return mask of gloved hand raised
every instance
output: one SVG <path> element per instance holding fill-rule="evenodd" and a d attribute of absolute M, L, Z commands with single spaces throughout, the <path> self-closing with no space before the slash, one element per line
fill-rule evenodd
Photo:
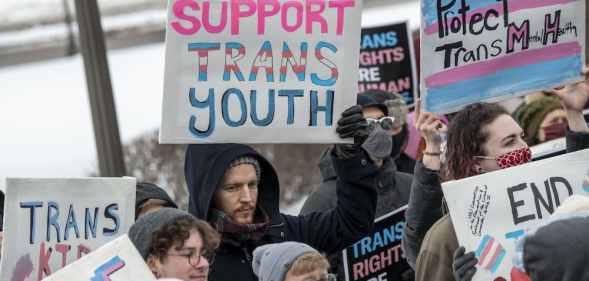
<path fill-rule="evenodd" d="M 362 106 L 356 105 L 349 108 L 342 113 L 342 117 L 338 120 L 337 124 L 336 131 L 341 138 L 345 138 L 354 137 L 354 144 L 361 145 L 368 135 L 368 124 L 366 120 L 363 116 Z"/>
<path fill-rule="evenodd" d="M 454 252 L 453 263 L 452 268 L 455 281 L 471 281 L 473 277 L 476 272 L 476 268 L 475 266 L 478 262 L 474 252 L 470 252 L 465 254 L 465 247 L 460 247 Z"/>

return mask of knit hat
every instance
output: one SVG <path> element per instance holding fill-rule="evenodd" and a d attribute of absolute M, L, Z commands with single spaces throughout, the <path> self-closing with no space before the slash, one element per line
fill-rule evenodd
<path fill-rule="evenodd" d="M 163 208 L 142 216 L 132 225 L 128 233 L 128 236 L 144 259 L 145 261 L 148 258 L 152 247 L 152 243 L 153 233 L 168 224 L 170 224 L 181 218 L 194 218 L 190 213 L 174 208 Z"/>
<path fill-rule="evenodd" d="M 261 178 L 261 167 L 258 161 L 258 160 L 251 156 L 241 156 L 231 162 L 227 170 L 240 165 L 247 164 L 254 166 L 256 173 L 257 179 L 260 180 Z"/>
<path fill-rule="evenodd" d="M 253 271 L 260 281 L 283 281 L 292 264 L 295 262 L 298 257 L 310 252 L 318 253 L 318 251 L 303 243 L 295 242 L 281 242 L 283 243 L 269 244 L 256 248 L 253 253 L 253 259 L 252 263 Z"/>
<path fill-rule="evenodd" d="M 158 186 L 154 184 L 145 182 L 141 182 L 136 184 L 136 200 L 135 204 L 136 216 L 139 210 L 139 209 L 144 203 L 150 199 L 158 199 L 164 201 L 165 203 L 164 207 L 178 208 L 176 204 L 170 197 L 165 190 Z"/>
<path fill-rule="evenodd" d="M 517 108 L 512 115 L 522 128 L 524 130 L 526 143 L 531 146 L 538 143 L 537 134 L 540 129 L 540 126 L 546 115 L 555 110 L 562 108 L 559 100 L 557 97 L 549 96 L 545 96 L 536 99 L 528 104 L 524 104 Z"/>

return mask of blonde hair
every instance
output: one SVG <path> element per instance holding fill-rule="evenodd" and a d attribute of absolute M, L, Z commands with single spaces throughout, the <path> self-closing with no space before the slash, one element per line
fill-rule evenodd
<path fill-rule="evenodd" d="M 290 268 L 288 272 L 295 276 L 299 276 L 319 269 L 319 270 L 323 269 L 328 270 L 330 266 L 328 260 L 324 256 L 317 252 L 310 252 L 302 255 L 297 258 L 294 262 Z"/>

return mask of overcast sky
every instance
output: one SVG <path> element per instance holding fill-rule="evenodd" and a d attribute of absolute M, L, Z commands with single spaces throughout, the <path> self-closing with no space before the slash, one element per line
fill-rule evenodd
<path fill-rule="evenodd" d="M 96 169 L 96 156 L 92 126 L 82 61 L 79 55 L 71 58 L 66 58 L 12 67 L 0 68 L 0 168 L 0 187 L 4 188 L 4 177 L 38 177 L 83 176 Z M 111 51 L 109 55 L 109 61 L 122 141 L 128 141 L 142 133 L 158 127 L 161 113 L 161 102 L 163 83 L 163 44 L 121 50 Z"/>

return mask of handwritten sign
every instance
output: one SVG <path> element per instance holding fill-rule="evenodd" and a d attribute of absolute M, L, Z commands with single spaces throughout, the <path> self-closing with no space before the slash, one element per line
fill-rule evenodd
<path fill-rule="evenodd" d="M 445 1 L 433 0 L 422 0 L 422 83 L 425 87 L 424 105 L 428 111 L 442 113 L 456 111 L 469 104 L 480 101 L 497 101 L 562 84 L 582 80 L 581 73 L 584 55 L 585 33 L 585 0 L 449 0 Z"/>
<path fill-rule="evenodd" d="M 405 224 L 405 213 L 407 206 L 401 208 L 381 217 L 376 219 L 373 232 L 358 241 L 352 245 L 343 250 L 343 257 L 346 281 L 375 281 L 402 280 L 401 275 L 410 268 L 403 254 L 401 246 L 401 241 Z"/>
<path fill-rule="evenodd" d="M 0 266 L 0 280 L 22 281 L 41 280 L 106 243 L 127 232 L 134 219 L 135 188 L 136 182 L 134 178 L 87 178 L 83 179 L 7 179 L 4 224 L 4 236 Z"/>
<path fill-rule="evenodd" d="M 152 281 L 156 280 L 139 253 L 126 234 L 110 242 L 73 263 L 60 270 L 42 281 L 61 281 L 65 280 L 72 281 L 132 281 L 130 280 Z"/>
<path fill-rule="evenodd" d="M 407 22 L 403 22 L 389 25 L 362 29 L 361 36 L 359 80 L 359 92 L 371 89 L 378 89 L 402 95 L 409 106 L 413 104 L 417 89 L 415 61 L 413 42 L 409 31 Z"/>
<path fill-rule="evenodd" d="M 474 281 L 505 280 L 518 281 L 527 279 L 513 266 L 512 259 L 517 241 L 530 229 L 549 217 L 564 200 L 573 194 L 589 195 L 589 149 L 551 158 L 504 170 L 489 173 L 456 181 L 446 182 L 442 186 L 459 243 L 469 251 L 474 251 L 479 261 Z"/>
<path fill-rule="evenodd" d="M 355 104 L 356 98 L 362 0 L 267 0 L 261 1 L 245 0 L 218 1 L 214 0 L 170 0 L 168 7 L 168 19 L 166 27 L 166 54 L 163 109 L 160 143 L 209 143 L 213 142 L 270 143 L 319 143 L 348 142 L 337 137 L 334 126 L 342 111 Z"/>

